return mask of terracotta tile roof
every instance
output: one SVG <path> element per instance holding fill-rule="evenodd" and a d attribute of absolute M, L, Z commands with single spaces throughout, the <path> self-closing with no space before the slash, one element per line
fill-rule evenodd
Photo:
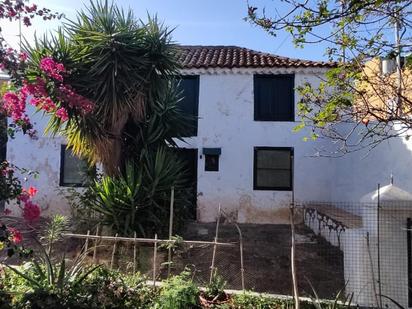
<path fill-rule="evenodd" d="M 245 48 L 234 46 L 207 46 L 181 45 L 177 47 L 180 51 L 178 54 L 178 59 L 179 61 L 185 69 L 199 68 L 269 68 L 292 67 L 290 68 L 305 67 L 330 68 L 335 66 L 335 64 L 330 62 L 321 62 L 298 59 L 294 59 L 261 52 Z"/>

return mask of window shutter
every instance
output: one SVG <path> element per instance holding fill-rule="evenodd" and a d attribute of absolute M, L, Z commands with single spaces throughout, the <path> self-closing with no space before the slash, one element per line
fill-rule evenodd
<path fill-rule="evenodd" d="M 179 89 L 182 93 L 183 97 L 179 104 L 182 111 L 188 116 L 192 118 L 190 121 L 191 127 L 186 137 L 193 136 L 197 136 L 197 126 L 198 108 L 199 86 L 199 76 L 184 76 L 180 81 L 179 85 Z"/>
<path fill-rule="evenodd" d="M 254 75 L 254 99 L 255 103 L 254 106 L 255 110 L 254 115 L 254 119 L 260 121 L 294 121 L 294 75 L 288 74 L 284 74 L 280 75 Z"/>

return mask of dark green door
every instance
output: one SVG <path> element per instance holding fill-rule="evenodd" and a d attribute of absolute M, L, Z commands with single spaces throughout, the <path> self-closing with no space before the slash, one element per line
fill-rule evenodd
<path fill-rule="evenodd" d="M 197 171 L 198 153 L 198 149 L 193 149 L 181 148 L 177 150 L 179 155 L 185 162 L 189 175 L 187 184 L 192 190 L 191 205 L 192 203 L 191 211 L 191 215 L 192 219 L 196 220 L 196 215 L 197 193 Z"/>

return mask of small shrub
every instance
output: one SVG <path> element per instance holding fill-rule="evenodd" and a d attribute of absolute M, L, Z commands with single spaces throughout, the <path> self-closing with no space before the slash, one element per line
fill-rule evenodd
<path fill-rule="evenodd" d="M 213 274 L 212 279 L 210 283 L 206 285 L 206 290 L 202 293 L 206 300 L 214 302 L 215 301 L 217 301 L 226 300 L 227 296 L 225 292 L 226 285 L 227 283 L 223 278 L 223 277 L 218 274 L 216 269 Z"/>
<path fill-rule="evenodd" d="M 145 284 L 146 279 L 138 274 L 134 275 L 125 275 L 115 271 L 109 270 L 105 268 L 101 268 L 91 275 L 84 283 L 82 289 L 78 292 L 77 297 L 81 303 L 89 306 L 86 308 L 114 308 L 149 308 L 153 300 L 156 296 L 156 292 L 149 286 Z"/>
<path fill-rule="evenodd" d="M 291 308 L 291 301 L 278 299 L 273 298 L 268 296 L 262 295 L 251 294 L 250 292 L 246 292 L 241 294 L 236 294 L 232 296 L 232 304 L 233 308 L 237 308 L 241 309 L 245 308 L 264 309 L 276 309 Z"/>
<path fill-rule="evenodd" d="M 178 276 L 175 276 L 165 281 L 164 285 L 161 289 L 160 293 L 156 301 L 154 308 L 157 309 L 179 309 L 198 308 L 199 306 L 198 299 L 199 295 L 199 291 L 198 287 L 194 284 L 188 271 L 184 271 L 183 273 Z"/>

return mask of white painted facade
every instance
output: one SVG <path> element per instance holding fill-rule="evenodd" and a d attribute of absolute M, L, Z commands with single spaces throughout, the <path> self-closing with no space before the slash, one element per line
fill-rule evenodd
<path fill-rule="evenodd" d="M 358 201 L 365 194 L 376 188 L 377 183 L 387 183 L 390 174 L 394 173 L 396 185 L 412 192 L 412 176 L 405 167 L 412 164 L 412 144 L 401 139 L 393 139 L 380 145 L 366 157 L 361 153 L 356 153 L 340 158 L 319 158 L 313 157 L 317 149 L 330 141 L 324 140 L 304 142 L 302 139 L 306 132 L 295 133 L 291 131 L 299 122 L 254 121 L 253 74 L 295 74 L 295 87 L 306 81 L 316 85 L 325 69 L 306 68 L 302 69 L 243 69 L 231 70 L 227 69 L 191 70 L 182 71 L 182 75 L 199 75 L 199 109 L 198 132 L 196 137 L 188 138 L 180 147 L 198 149 L 198 190 L 197 219 L 204 222 L 215 221 L 218 205 L 238 221 L 253 223 L 288 223 L 288 215 L 284 208 L 291 202 L 292 191 L 262 191 L 253 189 L 253 165 L 254 147 L 260 146 L 283 147 L 294 147 L 294 191 L 296 201 Z M 53 212 L 69 213 L 67 202 L 62 196 L 60 191 L 65 189 L 59 186 L 60 166 L 60 146 L 65 140 L 60 137 L 46 137 L 42 133 L 48 120 L 35 113 L 34 118 L 39 135 L 39 140 L 31 140 L 26 136 L 19 134 L 8 143 L 7 157 L 13 164 L 40 172 L 39 179 L 29 179 L 29 183 L 39 188 L 38 200 L 46 214 Z M 218 172 L 205 172 L 205 164 L 202 152 L 203 147 L 221 148 L 221 152 Z M 300 99 L 295 92 L 295 103 Z"/>
<path fill-rule="evenodd" d="M 254 99 L 253 78 L 254 74 L 295 74 L 295 87 L 306 81 L 316 85 L 324 72 L 323 69 L 305 68 L 303 69 L 236 69 L 190 70 L 182 71 L 182 75 L 199 75 L 199 108 L 198 133 L 196 137 L 188 138 L 180 147 L 198 149 L 197 180 L 197 220 L 204 222 L 215 221 L 219 204 L 226 213 L 241 223 L 289 223 L 289 215 L 287 207 L 292 199 L 292 191 L 270 191 L 254 190 L 253 183 L 254 147 L 292 147 L 294 151 L 294 190 L 295 200 L 301 202 L 315 201 L 330 202 L 359 202 L 362 196 L 376 188 L 378 183 L 387 184 L 392 173 L 397 186 L 412 193 L 412 174 L 409 167 L 412 166 L 412 142 L 402 138 L 395 138 L 382 143 L 368 155 L 364 152 L 355 153 L 339 158 L 313 157 L 317 148 L 330 147 L 330 141 L 322 140 L 305 142 L 301 139 L 307 132 L 293 133 L 292 130 L 299 122 L 254 121 Z M 19 134 L 8 143 L 7 159 L 18 166 L 34 170 L 39 172 L 39 179 L 29 179 L 27 185 L 35 185 L 39 190 L 36 200 L 43 210 L 43 215 L 54 213 L 70 214 L 68 203 L 62 194 L 64 187 L 59 187 L 61 144 L 65 143 L 62 137 L 45 137 L 42 133 L 47 122 L 39 113 L 32 117 L 39 132 L 39 140 L 31 140 L 27 137 Z M 341 245 L 344 253 L 345 279 L 350 280 L 348 289 L 364 295 L 357 295 L 360 304 L 374 304 L 374 299 L 370 287 L 360 286 L 365 282 L 370 283 L 370 270 L 366 267 L 370 264 L 365 247 L 365 232 L 372 232 L 366 229 L 351 229 L 341 238 Z M 389 265 L 400 265 L 406 275 L 405 231 L 395 222 L 406 222 L 406 218 L 412 216 L 412 211 L 403 210 L 388 215 L 388 221 L 396 218 L 387 236 L 392 239 L 396 239 L 400 260 L 393 260 L 394 254 L 384 258 Z M 205 160 L 202 152 L 202 148 L 222 148 L 219 160 L 219 172 L 205 172 Z M 403 292 L 399 300 L 405 305 L 406 299 L 406 276 L 402 276 L 395 286 L 401 286 Z M 383 276 L 390 276 L 390 269 L 382 271 Z M 295 102 L 299 101 L 298 95 L 295 91 Z M 337 239 L 331 240 L 331 244 L 336 245 Z M 354 254 L 358 255 L 359 259 L 353 259 Z M 387 289 L 388 294 L 393 294 L 391 289 Z"/>

